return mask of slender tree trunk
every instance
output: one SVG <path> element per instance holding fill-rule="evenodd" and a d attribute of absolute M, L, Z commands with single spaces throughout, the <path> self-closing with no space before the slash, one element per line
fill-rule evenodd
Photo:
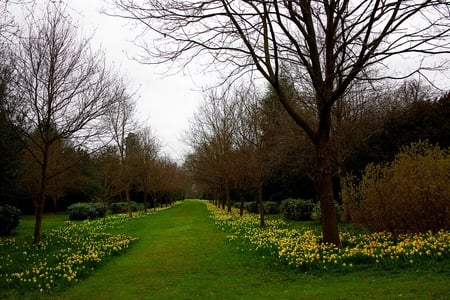
<path fill-rule="evenodd" d="M 264 210 L 263 193 L 263 183 L 261 180 L 260 183 L 258 185 L 258 201 L 259 205 L 260 221 L 260 227 L 262 228 L 266 226 L 265 223 L 265 214 Z"/>
<path fill-rule="evenodd" d="M 34 240 L 34 244 L 39 244 L 41 241 L 41 234 L 42 220 L 44 204 L 40 198 L 41 198 L 41 195 L 39 195 L 39 198 L 37 202 L 38 202 L 35 209 L 36 209 L 35 216 L 35 221 Z"/>
<path fill-rule="evenodd" d="M 156 203 L 157 197 L 155 193 L 152 193 L 153 207 L 154 211 L 156 211 Z"/>
<path fill-rule="evenodd" d="M 321 136 L 316 144 L 316 154 L 317 172 L 315 175 L 315 184 L 317 199 L 320 203 L 322 218 L 322 227 L 323 241 L 327 243 L 332 243 L 339 247 L 340 246 L 340 242 L 336 212 L 334 204 L 334 200 L 332 178 L 331 158 L 328 149 L 330 147 L 328 137 Z"/>
<path fill-rule="evenodd" d="M 131 202 L 129 189 L 129 185 L 127 185 L 126 189 L 125 193 L 126 191 L 126 198 L 128 209 L 128 214 L 131 219 L 133 217 L 132 214 Z"/>
<path fill-rule="evenodd" d="M 216 193 L 216 197 L 214 198 L 216 198 L 215 202 L 217 207 L 220 208 L 220 204 L 221 202 L 220 197 L 220 193 L 218 190 Z"/>
<path fill-rule="evenodd" d="M 231 206 L 230 191 L 229 180 L 227 177 L 225 180 L 225 188 L 226 200 L 227 212 L 231 212 Z"/>
<path fill-rule="evenodd" d="M 143 191 L 144 195 L 144 200 L 143 198 L 144 206 L 144 212 L 147 212 L 147 203 L 148 197 L 147 190 L 145 187 Z"/>
<path fill-rule="evenodd" d="M 45 205 L 46 195 L 47 176 L 48 160 L 49 145 L 45 144 L 43 154 L 43 161 L 41 167 L 41 177 L 40 188 L 38 198 L 36 203 L 35 212 L 35 219 L 34 242 L 34 244 L 39 244 L 41 241 L 41 237 L 42 219 Z"/>
<path fill-rule="evenodd" d="M 244 197 L 242 192 L 241 190 L 239 194 L 240 196 L 240 214 L 241 218 L 243 216 L 244 206 Z"/>
<path fill-rule="evenodd" d="M 106 196 L 104 196 L 103 199 L 103 206 L 104 210 L 103 221 L 103 225 L 107 224 L 106 223 L 106 218 L 108 206 L 108 201 Z"/>

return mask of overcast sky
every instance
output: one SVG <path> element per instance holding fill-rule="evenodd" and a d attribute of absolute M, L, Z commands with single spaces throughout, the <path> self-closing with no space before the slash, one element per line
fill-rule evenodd
<path fill-rule="evenodd" d="M 188 148 L 183 141 L 185 131 L 189 128 L 189 122 L 203 95 L 199 92 L 202 82 L 194 82 L 191 76 L 183 75 L 163 76 L 166 66 L 143 65 L 128 58 L 138 53 L 138 49 L 132 42 L 138 33 L 122 19 L 108 16 L 100 12 L 105 3 L 101 0 L 78 0 L 68 2 L 74 10 L 72 14 L 82 27 L 85 35 L 94 33 L 93 48 L 100 47 L 104 49 L 108 60 L 118 67 L 132 85 L 138 96 L 137 109 L 139 121 L 147 123 L 159 138 L 163 146 L 162 150 L 174 159 L 181 160 Z"/>
<path fill-rule="evenodd" d="M 88 36 L 94 34 L 92 48 L 103 48 L 108 61 L 116 66 L 131 85 L 131 89 L 137 92 L 137 117 L 139 121 L 149 125 L 162 144 L 164 153 L 168 154 L 174 159 L 180 161 L 188 149 L 184 141 L 184 135 L 189 127 L 189 123 L 203 96 L 199 91 L 208 84 L 207 80 L 210 80 L 210 75 L 201 77 L 195 74 L 195 79 L 183 74 L 171 76 L 163 76 L 167 66 L 144 65 L 129 59 L 139 53 L 139 49 L 133 44 L 133 40 L 140 32 L 134 28 L 123 19 L 106 15 L 100 12 L 108 6 L 104 0 L 76 0 L 67 2 L 72 9 L 71 14 L 78 22 L 84 35 Z M 435 74 L 439 77 L 429 76 L 437 85 L 447 91 L 449 75 Z M 390 65 L 391 72 L 396 67 L 404 68 L 406 64 L 402 62 Z M 40 5 L 48 0 L 36 0 Z"/>

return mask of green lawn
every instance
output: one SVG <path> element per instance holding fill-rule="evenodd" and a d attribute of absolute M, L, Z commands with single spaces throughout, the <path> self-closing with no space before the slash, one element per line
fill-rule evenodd
<path fill-rule="evenodd" d="M 151 216 L 126 223 L 120 232 L 140 238 L 123 255 L 115 257 L 95 271 L 92 275 L 61 291 L 41 297 L 45 299 L 448 299 L 450 294 L 448 284 L 450 276 L 450 264 L 446 261 L 440 265 L 432 264 L 423 270 L 407 269 L 388 271 L 366 269 L 345 273 L 329 273 L 311 274 L 299 273 L 285 266 L 276 265 L 272 259 L 262 259 L 259 255 L 238 251 L 234 245 L 227 241 L 227 234 L 217 229 L 209 217 L 205 205 L 198 201 L 185 201 L 183 204 Z M 35 299 L 39 297 L 33 294 L 25 296 Z M 24 230 L 19 228 L 20 234 L 24 234 Z M 57 215 L 53 220 L 59 220 Z"/>

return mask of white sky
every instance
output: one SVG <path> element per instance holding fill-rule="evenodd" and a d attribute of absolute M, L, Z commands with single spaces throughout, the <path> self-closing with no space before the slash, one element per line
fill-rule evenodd
<path fill-rule="evenodd" d="M 107 60 L 119 68 L 121 72 L 137 93 L 137 117 L 139 121 L 149 125 L 162 144 L 162 151 L 174 159 L 180 161 L 188 149 L 184 141 L 184 136 L 189 126 L 189 122 L 203 95 L 199 91 L 202 84 L 196 84 L 190 76 L 178 75 L 164 76 L 165 66 L 144 65 L 127 58 L 137 54 L 139 50 L 132 41 L 138 33 L 134 31 L 123 19 L 107 16 L 101 13 L 101 9 L 106 4 L 101 0 L 77 0 L 69 2 L 70 7 L 74 9 L 72 16 L 82 25 L 85 36 L 94 33 L 93 48 L 101 48 L 105 50 Z"/>

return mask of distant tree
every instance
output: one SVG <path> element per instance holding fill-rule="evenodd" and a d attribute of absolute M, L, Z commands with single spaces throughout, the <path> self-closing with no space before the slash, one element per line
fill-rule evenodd
<path fill-rule="evenodd" d="M 248 179 L 258 191 L 258 205 L 260 217 L 260 227 L 265 227 L 264 191 L 263 188 L 265 182 L 274 172 L 282 157 L 278 151 L 279 144 L 278 143 L 279 139 L 265 133 L 271 130 L 274 130 L 273 126 L 276 126 L 272 119 L 265 118 L 263 100 L 254 86 L 246 86 L 238 89 L 235 94 L 239 116 L 237 133 L 238 137 L 237 147 L 242 155 L 244 152 L 244 160 L 239 162 L 240 168 L 245 168 Z"/>
<path fill-rule="evenodd" d="M 102 54 L 92 52 L 89 46 L 89 39 L 80 39 L 77 35 L 77 28 L 65 10 L 64 4 L 60 2 L 50 2 L 45 8 L 40 15 L 35 10 L 27 20 L 28 26 L 24 31 L 15 54 L 15 97 L 20 104 L 15 106 L 16 110 L 11 116 L 11 120 L 17 122 L 26 141 L 27 150 L 39 166 L 40 179 L 39 184 L 39 193 L 35 203 L 36 219 L 34 238 L 34 243 L 39 243 L 41 239 L 41 231 L 42 217 L 50 178 L 49 169 L 52 148 L 62 140 L 70 139 L 77 145 L 85 145 L 88 140 L 100 133 L 99 119 L 111 105 L 115 99 L 110 94 L 111 78 L 105 67 Z"/>
<path fill-rule="evenodd" d="M 209 69 L 219 71 L 231 80 L 248 72 L 257 71 L 274 89 L 279 96 L 279 100 L 299 127 L 303 129 L 315 147 L 315 176 L 316 196 L 321 205 L 323 232 L 323 241 L 340 245 L 334 202 L 332 179 L 332 145 L 330 139 L 332 124 L 331 112 L 335 104 L 345 93 L 352 83 L 363 78 L 373 80 L 383 78 L 402 78 L 415 74 L 422 74 L 431 69 L 443 71 L 447 59 L 443 54 L 449 54 L 450 23 L 447 1 L 435 0 L 408 1 L 400 0 L 381 1 L 377 0 L 361 1 L 332 0 L 328 1 L 232 1 L 220 0 L 198 1 L 169 1 L 151 0 L 140 3 L 130 0 L 115 0 L 116 6 L 122 11 L 117 14 L 136 21 L 144 26 L 145 30 L 156 34 L 150 43 L 141 40 L 144 53 L 142 60 L 148 63 L 171 63 L 184 57 L 181 63 L 184 67 L 203 54 L 210 54 Z M 286 95 L 281 78 L 282 70 L 287 66 L 296 85 L 307 87 L 314 101 L 315 114 L 312 120 L 304 112 L 303 106 Z M 406 72 L 369 74 L 366 69 L 375 65 L 392 65 L 393 59 L 403 54 L 414 54 L 418 59 L 410 63 Z M 142 33 L 141 38 L 145 39 L 146 35 Z"/>
<path fill-rule="evenodd" d="M 128 206 L 128 213 L 131 218 L 132 216 L 132 211 L 130 195 L 130 185 L 133 180 L 133 176 L 131 166 L 128 162 L 127 157 L 127 137 L 134 136 L 133 131 L 137 128 L 134 120 L 135 106 L 135 101 L 132 93 L 129 93 L 128 89 L 123 81 L 117 81 L 114 85 L 113 94 L 114 104 L 110 107 L 105 116 L 105 122 L 107 125 L 109 133 L 115 146 L 117 147 L 120 159 L 119 175 L 121 182 L 122 189 L 125 193 Z M 128 159 L 134 152 L 128 150 Z M 133 144 L 131 139 L 129 146 Z M 133 161 L 130 158 L 130 163 Z"/>
<path fill-rule="evenodd" d="M 208 166 L 214 174 L 213 176 L 219 189 L 223 188 L 225 193 L 225 202 L 228 211 L 231 211 L 231 203 L 230 192 L 232 185 L 233 176 L 236 166 L 233 152 L 235 145 L 235 137 L 237 133 L 237 102 L 226 98 L 229 96 L 216 90 L 204 99 L 204 100 L 198 113 L 194 117 L 194 121 L 191 130 L 190 144 L 200 153 L 197 153 L 207 160 L 203 162 L 209 161 Z"/>
<path fill-rule="evenodd" d="M 151 132 L 150 128 L 145 128 L 137 133 L 138 142 L 138 146 L 136 154 L 133 158 L 132 167 L 136 173 L 136 177 L 135 177 L 137 189 L 143 193 L 144 201 L 144 211 L 147 212 L 148 194 L 152 187 L 152 172 L 155 171 L 153 167 L 157 160 L 160 148 L 160 145 L 155 136 Z"/>
<path fill-rule="evenodd" d="M 178 169 L 176 163 L 172 162 L 168 157 L 159 157 L 152 162 L 149 171 L 149 177 L 150 187 L 149 191 L 153 202 L 153 206 L 156 211 L 156 204 L 161 200 L 163 196 L 169 196 L 176 189 L 175 185 L 177 181 L 178 174 L 177 173 Z M 166 199 L 165 204 L 170 204 L 171 199 Z"/>
<path fill-rule="evenodd" d="M 117 151 L 117 148 L 113 146 L 108 146 L 103 148 L 97 153 L 94 154 L 92 160 L 94 165 L 93 178 L 96 186 L 94 194 L 94 199 L 103 204 L 103 207 L 106 211 L 112 199 L 118 195 L 121 191 L 121 187 L 119 181 L 120 157 Z"/>

